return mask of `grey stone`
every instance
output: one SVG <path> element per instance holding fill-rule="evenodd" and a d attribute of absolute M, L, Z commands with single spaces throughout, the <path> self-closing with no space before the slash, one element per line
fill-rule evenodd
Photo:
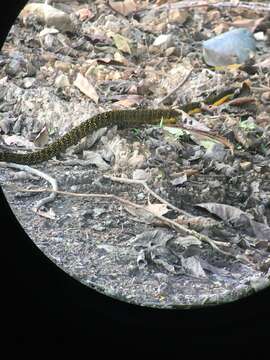
<path fill-rule="evenodd" d="M 208 148 L 204 155 L 205 158 L 218 161 L 224 161 L 224 159 L 226 155 L 226 150 L 225 150 L 223 145 L 218 143 L 214 143 L 210 148 Z"/>
<path fill-rule="evenodd" d="M 215 66 L 223 66 L 237 63 L 241 64 L 248 60 L 256 50 L 256 42 L 254 38 L 252 33 L 248 30 L 244 28 L 240 28 L 229 31 L 203 42 L 203 54 L 204 60 L 208 65 Z"/>

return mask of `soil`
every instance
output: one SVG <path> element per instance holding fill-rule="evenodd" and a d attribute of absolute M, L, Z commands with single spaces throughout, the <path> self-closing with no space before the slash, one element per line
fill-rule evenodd
<path fill-rule="evenodd" d="M 232 301 L 269 286 L 270 274 L 270 177 L 269 118 L 270 91 L 267 65 L 255 66 L 268 58 L 269 48 L 266 16 L 257 26 L 256 31 L 265 34 L 264 40 L 257 42 L 256 59 L 246 67 L 231 69 L 210 69 L 203 61 L 201 45 L 203 41 L 232 26 L 236 20 L 255 21 L 265 15 L 254 10 L 197 8 L 183 11 L 157 11 L 152 1 L 147 9 L 140 9 L 124 15 L 116 11 L 104 1 L 88 2 L 56 2 L 54 6 L 74 15 L 76 31 L 49 33 L 41 40 L 44 26 L 34 15 L 25 22 L 18 18 L 12 28 L 0 55 L 0 122 L 3 151 L 7 148 L 33 151 L 39 137 L 39 146 L 44 146 L 94 114 L 107 110 L 142 107 L 177 106 L 204 101 L 208 96 L 222 94 L 223 89 L 233 87 L 237 103 L 212 104 L 186 119 L 192 125 L 190 130 L 175 129 L 176 135 L 168 128 L 146 125 L 142 128 L 120 130 L 116 128 L 100 130 L 78 146 L 72 147 L 59 157 L 33 167 L 56 179 L 59 190 L 69 193 L 56 195 L 55 199 L 35 210 L 37 203 L 49 195 L 37 189 L 51 189 L 51 184 L 43 178 L 33 174 L 27 168 L 17 169 L 0 166 L 0 183 L 14 213 L 29 236 L 44 254 L 66 272 L 79 281 L 111 297 L 146 306 L 168 308 L 185 308 L 217 304 Z M 87 95 L 75 85 L 78 72 L 90 81 Z M 130 50 L 121 50 L 113 38 L 118 33 L 131 43 Z M 154 198 L 139 181 L 145 181 L 154 192 L 175 207 L 170 207 Z M 151 45 L 161 33 L 170 35 L 169 41 L 160 47 Z M 195 232 L 191 234 L 168 224 L 167 218 Z M 183 85 L 173 92 L 189 70 L 190 76 Z M 134 183 L 116 181 L 108 176 L 134 180 Z M 139 209 L 126 204 L 125 199 L 142 206 Z M 117 195 L 120 199 L 101 197 L 97 194 Z M 217 250 L 200 235 L 216 242 Z M 212 137 L 205 134 L 206 129 L 211 131 Z M 158 214 L 158 219 L 149 210 Z M 183 216 L 177 209 L 185 211 Z"/>

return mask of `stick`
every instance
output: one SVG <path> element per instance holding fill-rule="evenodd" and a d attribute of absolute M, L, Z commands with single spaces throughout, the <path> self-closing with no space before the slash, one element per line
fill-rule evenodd
<path fill-rule="evenodd" d="M 47 190 L 51 192 L 49 196 L 43 199 L 39 200 L 33 208 L 33 212 L 38 212 L 38 209 L 46 204 L 55 200 L 58 189 L 58 185 L 56 179 L 53 178 L 49 175 L 45 173 L 26 165 L 11 163 L 0 162 L 0 166 L 5 167 L 18 169 L 22 171 L 29 172 L 27 173 L 33 174 L 45 179 L 47 181 L 52 185 L 52 190 Z"/>
<path fill-rule="evenodd" d="M 112 199 L 124 204 L 150 213 L 154 217 L 155 217 L 172 228 L 177 229 L 187 234 L 195 237 L 202 241 L 207 242 L 214 249 L 220 253 L 227 256 L 233 257 L 235 256 L 220 249 L 217 245 L 216 241 L 211 239 L 205 235 L 199 233 L 193 230 L 187 228 L 181 225 L 176 222 L 161 215 L 159 215 L 145 208 L 144 206 L 136 204 L 128 200 L 122 198 L 113 194 L 101 194 L 93 193 L 89 194 L 81 193 L 75 193 L 57 190 L 47 189 L 43 188 L 39 189 L 28 189 L 12 187 L 18 191 L 29 192 L 54 192 L 52 193 L 80 197 L 96 197 L 103 198 Z"/>

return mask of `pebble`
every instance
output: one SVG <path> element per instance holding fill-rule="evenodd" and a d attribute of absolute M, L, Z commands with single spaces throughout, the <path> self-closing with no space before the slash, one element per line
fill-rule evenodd
<path fill-rule="evenodd" d="M 92 226 L 91 229 L 97 231 L 103 231 L 107 229 L 103 226 L 104 225 L 99 224 L 96 224 Z"/>
<path fill-rule="evenodd" d="M 245 171 L 247 171 L 251 169 L 252 167 L 252 163 L 249 161 L 242 161 L 244 162 L 240 162 L 240 168 Z"/>
<path fill-rule="evenodd" d="M 138 193 L 136 197 L 137 197 L 138 200 L 144 200 L 145 199 L 145 195 L 142 191 L 141 193 Z"/>
<path fill-rule="evenodd" d="M 14 52 L 10 54 L 10 58 L 6 65 L 5 70 L 6 74 L 12 77 L 15 77 L 20 75 L 27 76 L 35 76 L 36 74 L 36 69 L 30 61 L 26 58 L 25 58 L 23 54 L 17 51 L 14 51 Z"/>
<path fill-rule="evenodd" d="M 147 172 L 141 169 L 136 169 L 135 171 L 134 169 L 133 175 L 134 176 L 132 176 L 134 180 L 139 180 L 146 181 L 149 177 L 150 176 L 146 173 Z"/>
<path fill-rule="evenodd" d="M 153 43 L 153 46 L 160 48 L 164 50 L 165 50 L 173 46 L 173 38 L 171 34 L 162 34 L 157 37 Z"/>
<path fill-rule="evenodd" d="M 20 60 L 16 59 L 11 59 L 7 65 L 6 64 L 5 70 L 6 74 L 12 77 L 14 77 L 24 68 Z"/>
<path fill-rule="evenodd" d="M 223 145 L 218 143 L 214 143 L 213 146 L 209 147 L 206 151 L 204 155 L 205 158 L 223 162 L 226 155 L 226 151 Z"/>
<path fill-rule="evenodd" d="M 25 6 L 21 12 L 19 16 L 22 20 L 25 25 L 29 16 L 34 15 L 40 23 L 49 27 L 53 27 L 61 31 L 66 32 L 72 32 L 75 26 L 71 19 L 71 17 L 63 11 L 57 9 L 50 5 L 44 4 L 34 3 L 30 3 Z"/>
<path fill-rule="evenodd" d="M 70 86 L 70 84 L 68 76 L 63 74 L 61 74 L 57 76 L 55 80 L 55 86 L 60 89 L 63 89 Z"/>
<path fill-rule="evenodd" d="M 254 38 L 252 33 L 248 30 L 244 28 L 240 28 L 229 31 L 203 42 L 203 54 L 204 60 L 208 65 L 213 66 L 224 66 L 237 63 L 241 64 L 248 60 L 256 50 L 256 42 Z"/>
<path fill-rule="evenodd" d="M 26 89 L 28 89 L 32 87 L 36 80 L 35 78 L 24 78 L 23 81 L 23 87 Z"/>

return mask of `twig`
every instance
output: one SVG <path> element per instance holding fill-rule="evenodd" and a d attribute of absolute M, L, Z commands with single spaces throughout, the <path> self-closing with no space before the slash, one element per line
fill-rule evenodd
<path fill-rule="evenodd" d="M 178 3 L 168 4 L 164 4 L 156 7 L 156 9 L 161 10 L 168 8 L 166 9 L 188 9 L 201 7 L 220 8 L 230 8 L 245 9 L 257 11 L 270 12 L 270 5 L 262 3 L 255 3 L 241 2 L 237 3 L 229 2 L 219 2 L 211 3 L 210 4 L 208 0 L 199 0 L 197 1 L 183 1 Z"/>
<path fill-rule="evenodd" d="M 185 76 L 179 84 L 164 97 L 156 103 L 158 104 L 156 105 L 160 105 L 161 104 L 166 100 L 171 97 L 174 93 L 178 91 L 180 87 L 182 87 L 186 81 L 187 81 L 191 74 L 193 70 L 192 68 L 191 70 L 189 70 Z"/>
<path fill-rule="evenodd" d="M 33 209 L 34 212 L 38 212 L 38 209 L 46 204 L 55 200 L 58 189 L 58 185 L 56 180 L 49 175 L 45 173 L 26 165 L 11 163 L 0 162 L 0 166 L 5 167 L 18 169 L 22 171 L 29 172 L 27 173 L 33 174 L 45 179 L 47 181 L 52 185 L 52 189 L 47 189 L 52 193 L 47 197 L 42 199 L 37 202 Z"/>
<path fill-rule="evenodd" d="M 96 197 L 103 198 L 112 199 L 124 204 L 144 211 L 149 213 L 154 217 L 160 220 L 165 224 L 174 229 L 182 231 L 186 234 L 191 235 L 197 238 L 201 241 L 206 242 L 214 249 L 220 253 L 227 256 L 234 257 L 234 255 L 224 251 L 217 246 L 220 242 L 215 242 L 217 241 L 211 239 L 205 235 L 203 235 L 193 230 L 187 228 L 181 225 L 176 222 L 161 215 L 155 213 L 141 205 L 136 204 L 130 201 L 113 194 L 103 194 L 93 193 L 89 194 L 81 193 L 75 193 L 57 190 L 47 189 L 43 188 L 37 189 L 27 189 L 16 187 L 12 187 L 18 191 L 29 192 L 52 192 L 56 194 L 60 194 L 65 195 L 79 197 L 92 197 L 90 198 Z"/>
<path fill-rule="evenodd" d="M 154 192 L 147 184 L 145 181 L 141 180 L 137 180 L 125 178 L 111 176 L 107 175 L 103 175 L 104 178 L 109 179 L 112 181 L 117 182 L 129 184 L 141 185 L 142 186 L 146 189 L 146 191 L 150 193 L 151 195 L 162 203 L 167 205 L 168 207 L 177 212 L 181 214 L 185 215 L 189 217 L 193 217 L 193 215 L 186 212 L 176 207 L 172 204 L 167 201 Z"/>

